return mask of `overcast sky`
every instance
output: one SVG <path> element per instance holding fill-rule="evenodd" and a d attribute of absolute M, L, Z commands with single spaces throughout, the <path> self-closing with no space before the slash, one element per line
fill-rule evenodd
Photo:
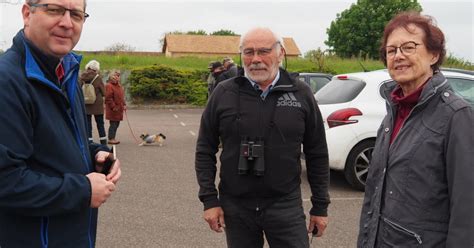
<path fill-rule="evenodd" d="M 81 39 L 75 49 L 80 50 L 101 50 L 115 43 L 124 43 L 133 47 L 138 51 L 160 51 L 159 41 L 165 32 L 174 31 L 204 30 L 209 33 L 221 29 L 231 30 L 238 34 L 243 34 L 249 29 L 256 26 L 269 27 L 282 36 L 293 38 L 303 54 L 309 50 L 319 48 L 326 49 L 324 42 L 327 38 L 326 30 L 337 14 L 350 7 L 357 0 L 332 0 L 280 1 L 276 0 L 244 1 L 218 1 L 178 0 L 170 1 L 156 0 L 122 1 L 100 0 L 88 0 L 87 12 L 92 16 L 85 23 Z M 473 40 L 474 12 L 473 0 L 419 0 L 425 14 L 434 16 L 446 36 L 448 53 L 452 53 L 457 57 L 474 62 Z M 6 50 L 11 44 L 11 39 L 23 25 L 20 11 L 23 0 L 0 0 L 0 49 Z"/>

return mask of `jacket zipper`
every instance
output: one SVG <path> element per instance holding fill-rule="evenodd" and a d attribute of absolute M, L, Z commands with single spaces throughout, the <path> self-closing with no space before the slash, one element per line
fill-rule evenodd
<path fill-rule="evenodd" d="M 41 243 L 43 248 L 47 248 L 48 246 L 48 221 L 49 223 L 48 217 L 42 217 L 41 222 Z"/>
<path fill-rule="evenodd" d="M 420 245 L 422 244 L 422 240 L 420 235 L 398 224 L 393 222 L 386 218 L 383 218 L 384 221 L 391 226 L 397 230 L 398 230 L 411 236 L 415 237 L 416 239 Z"/>
<path fill-rule="evenodd" d="M 285 84 L 283 85 L 277 85 L 274 87 L 273 88 L 273 89 L 284 88 L 291 88 L 295 86 L 293 84 L 287 85 L 289 84 Z M 292 81 L 291 78 L 290 81 Z"/>
<path fill-rule="evenodd" d="M 282 132 L 278 126 L 278 125 L 275 124 L 277 123 L 273 123 L 274 127 L 275 126 L 279 133 L 281 137 L 284 144 L 286 143 L 286 140 Z"/>
<path fill-rule="evenodd" d="M 274 119 L 273 117 L 270 121 L 271 128 L 276 127 L 277 130 L 279 134 L 282 139 L 283 143 L 286 143 L 286 139 L 281 130 L 278 126 L 274 121 Z M 272 91 L 280 88 L 285 89 L 293 87 L 293 85 L 279 85 L 272 88 Z M 287 92 L 288 91 L 282 90 L 283 92 Z M 272 111 L 276 111 L 276 107 L 275 109 Z"/>

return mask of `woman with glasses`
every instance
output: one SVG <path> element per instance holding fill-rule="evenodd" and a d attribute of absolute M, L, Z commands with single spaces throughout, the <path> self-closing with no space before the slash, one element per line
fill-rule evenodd
<path fill-rule="evenodd" d="M 474 219 L 474 196 L 472 192 L 474 177 L 474 166 L 472 157 L 474 145 L 472 126 L 474 122 L 472 109 L 468 103 L 454 94 L 449 83 L 439 70 L 446 53 L 444 35 L 430 17 L 411 12 L 400 14 L 392 19 L 385 28 L 381 49 L 381 57 L 393 80 L 381 86 L 380 92 L 386 100 L 387 114 L 379 129 L 366 186 L 366 192 L 361 217 L 358 247 L 473 247 Z"/>

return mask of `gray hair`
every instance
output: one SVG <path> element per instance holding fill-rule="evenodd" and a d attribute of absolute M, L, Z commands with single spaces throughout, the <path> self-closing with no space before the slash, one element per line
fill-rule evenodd
<path fill-rule="evenodd" d="M 265 27 L 257 27 L 251 29 L 246 33 L 240 37 L 239 50 L 242 51 L 242 49 L 244 41 L 250 33 L 261 32 L 270 32 L 273 36 L 275 40 L 279 45 L 281 48 L 285 49 L 283 38 L 279 35 L 269 28 Z M 277 49 L 278 56 L 280 54 L 280 50 L 282 49 Z"/>
<path fill-rule="evenodd" d="M 88 62 L 85 67 L 86 71 L 87 69 L 91 69 L 95 71 L 99 71 L 100 69 L 100 64 L 99 62 L 95 60 L 92 60 Z"/>

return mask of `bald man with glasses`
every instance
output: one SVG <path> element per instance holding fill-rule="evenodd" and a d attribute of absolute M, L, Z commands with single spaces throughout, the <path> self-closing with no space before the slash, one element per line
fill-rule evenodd
<path fill-rule="evenodd" d="M 280 67 L 285 51 L 282 39 L 271 30 L 266 28 L 257 28 L 251 30 L 241 38 L 240 50 L 243 63 L 244 74 L 220 83 L 211 96 L 202 116 L 196 151 L 195 167 L 200 188 L 199 197 L 204 206 L 203 217 L 213 231 L 218 232 L 225 231 L 228 247 L 259 248 L 263 247 L 265 237 L 270 247 L 309 247 L 309 232 L 319 236 L 323 234 L 328 223 L 327 210 L 329 202 L 328 189 L 329 178 L 328 155 L 323 120 L 310 88 Z M 306 165 L 309 184 L 312 192 L 309 224 L 306 228 L 305 215 L 303 211 L 301 189 L 301 144 L 306 157 Z M 220 180 L 218 190 L 214 184 L 217 170 L 216 164 L 219 140 L 222 140 L 222 152 L 220 156 Z"/>
<path fill-rule="evenodd" d="M 101 173 L 105 162 L 113 159 L 107 146 L 88 142 L 85 117 L 84 99 L 77 81 L 81 57 L 70 52 L 79 40 L 84 22 L 89 15 L 85 12 L 86 2 L 82 0 L 52 0 L 44 1 L 27 0 L 21 9 L 25 26 L 13 39 L 13 46 L 0 57 L 0 105 L 2 109 L 0 113 L 0 182 L 0 248 L 21 247 L 94 247 L 97 221 L 97 210 L 111 195 L 121 175 L 120 161 L 116 160 L 108 174 Z"/>

